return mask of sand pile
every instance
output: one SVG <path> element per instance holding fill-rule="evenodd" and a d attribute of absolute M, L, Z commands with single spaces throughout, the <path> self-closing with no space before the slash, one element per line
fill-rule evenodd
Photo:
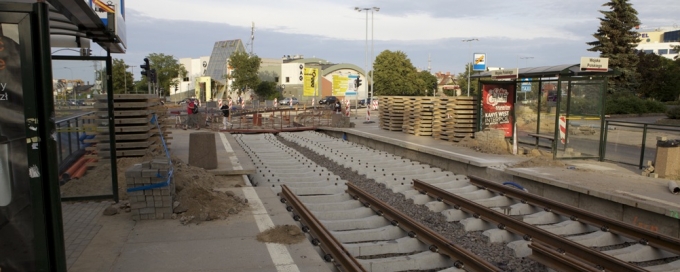
<path fill-rule="evenodd" d="M 292 225 L 280 225 L 271 228 L 257 235 L 257 240 L 261 242 L 269 243 L 290 244 L 294 244 L 302 242 L 305 238 L 305 234 L 304 234 L 299 227 Z"/>

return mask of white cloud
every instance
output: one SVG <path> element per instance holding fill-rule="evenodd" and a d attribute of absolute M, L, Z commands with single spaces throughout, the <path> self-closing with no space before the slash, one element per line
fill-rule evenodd
<path fill-rule="evenodd" d="M 298 0 L 280 1 L 260 1 L 219 2 L 204 0 L 185 1 L 175 0 L 129 1 L 128 8 L 139 11 L 150 17 L 174 20 L 183 20 L 202 21 L 248 27 L 255 21 L 256 30 L 261 29 L 273 30 L 281 33 L 317 35 L 325 38 L 349 40 L 361 40 L 365 38 L 366 14 L 355 11 L 351 3 L 331 1 L 302 1 Z M 467 14 L 465 7 L 448 4 L 433 6 L 431 10 L 405 11 L 400 7 L 391 7 L 387 4 L 382 6 L 381 11 L 374 13 L 375 40 L 388 40 L 407 41 L 470 37 L 499 37 L 515 39 L 553 38 L 570 39 L 579 39 L 578 35 L 562 29 L 563 25 L 582 20 L 584 15 L 592 19 L 600 13 L 595 10 L 579 16 L 569 13 L 546 10 L 543 5 L 507 8 L 503 14 L 496 12 L 482 12 L 475 16 L 457 16 L 457 14 Z M 441 16 L 442 10 L 450 9 L 450 16 Z"/>

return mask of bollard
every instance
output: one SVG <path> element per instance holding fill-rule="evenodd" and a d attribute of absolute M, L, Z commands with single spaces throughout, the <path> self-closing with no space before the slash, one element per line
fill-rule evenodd
<path fill-rule="evenodd" d="M 207 170 L 216 169 L 218 163 L 217 161 L 215 133 L 209 132 L 195 132 L 190 134 L 189 153 L 189 165 L 190 165 L 206 169 Z"/>

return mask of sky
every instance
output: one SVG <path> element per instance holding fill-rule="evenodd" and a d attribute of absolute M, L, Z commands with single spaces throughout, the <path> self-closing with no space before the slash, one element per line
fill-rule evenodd
<path fill-rule="evenodd" d="M 121 58 L 129 65 L 134 66 L 134 76 L 138 79 L 143 58 L 150 53 L 161 53 L 179 58 L 196 58 L 210 55 L 215 41 L 239 39 L 250 49 L 251 24 L 255 23 L 254 53 L 263 58 L 280 58 L 285 55 L 301 55 L 325 59 L 334 63 L 350 63 L 366 68 L 366 53 L 370 56 L 372 40 L 374 56 L 385 50 L 404 52 L 416 68 L 440 72 L 462 73 L 474 53 L 487 53 L 487 66 L 509 68 L 542 66 L 579 63 L 580 57 L 597 56 L 595 52 L 587 51 L 586 42 L 594 41 L 592 35 L 599 28 L 603 0 L 570 0 L 566 1 L 520 0 L 507 1 L 493 0 L 428 0 L 420 1 L 406 0 L 344 1 L 258 0 L 236 1 L 210 0 L 146 0 L 142 1 L 126 1 L 127 54 L 114 54 L 113 58 Z M 680 26 L 680 18 L 676 16 L 680 6 L 679 0 L 630 0 L 644 28 Z M 70 70 L 55 66 L 55 76 L 70 77 Z M 367 8 L 380 7 L 378 12 L 355 11 L 355 7 Z M 106 54 L 102 50 L 93 47 L 93 55 Z M 73 64 L 84 66 L 83 71 L 92 74 L 87 66 L 91 63 Z M 464 39 L 479 39 L 472 42 L 463 42 Z"/>

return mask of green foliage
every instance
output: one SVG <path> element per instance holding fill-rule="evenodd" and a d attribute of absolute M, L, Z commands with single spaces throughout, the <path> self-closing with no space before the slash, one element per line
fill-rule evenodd
<path fill-rule="evenodd" d="M 234 69 L 228 79 L 232 79 L 234 80 L 231 86 L 231 90 L 232 92 L 236 91 L 239 96 L 246 90 L 249 88 L 255 89 L 259 86 L 260 82 L 258 71 L 260 67 L 261 60 L 258 56 L 252 55 L 242 51 L 236 51 L 229 57 L 229 65 Z"/>
<path fill-rule="evenodd" d="M 472 71 L 472 63 L 467 63 L 464 72 L 458 74 L 457 80 L 457 84 L 460 86 L 462 95 L 465 96 L 468 94 L 468 72 L 470 72 L 470 76 L 476 74 L 480 73 L 480 71 Z M 479 79 L 477 78 L 470 78 L 470 88 L 469 90 L 470 96 L 476 96 L 478 87 Z"/>
<path fill-rule="evenodd" d="M 655 113 L 664 113 L 666 109 L 665 105 L 660 102 L 648 99 L 642 99 L 631 94 L 621 94 L 619 95 L 615 94 L 607 97 L 605 111 L 606 114 L 632 114 Z"/>
<path fill-rule="evenodd" d="M 269 100 L 276 98 L 278 98 L 279 94 L 279 93 L 276 88 L 276 82 L 261 81 L 255 90 L 256 95 L 261 99 L 263 98 Z"/>
<path fill-rule="evenodd" d="M 147 56 L 149 60 L 151 68 L 156 70 L 158 87 L 162 90 L 159 91 L 162 96 L 166 96 L 170 94 L 170 90 L 174 90 L 174 85 L 178 85 L 179 81 L 178 76 L 186 76 L 187 72 L 184 66 L 180 64 L 172 55 L 166 55 L 162 53 L 152 53 Z M 142 79 L 136 87 L 138 89 L 142 90 L 142 93 L 146 93 L 148 84 L 147 77 L 142 77 Z"/>
<path fill-rule="evenodd" d="M 436 90 L 438 82 L 437 78 L 429 72 L 425 70 L 424 70 L 418 73 L 418 83 L 423 84 L 417 89 L 423 90 L 426 92 L 422 95 L 431 95 L 435 92 L 432 90 Z"/>
<path fill-rule="evenodd" d="M 680 107 L 674 107 L 670 109 L 666 112 L 667 117 L 671 119 L 680 119 Z"/>
<path fill-rule="evenodd" d="M 127 72 L 127 66 L 123 59 L 112 59 L 112 73 L 113 93 L 115 94 L 134 93 L 133 88 L 133 76 L 131 72 Z"/>
<path fill-rule="evenodd" d="M 404 96 L 422 95 L 425 82 L 419 78 L 419 75 L 415 68 L 404 52 L 386 50 L 377 55 L 374 65 L 374 95 L 379 96 L 391 95 Z"/>
<path fill-rule="evenodd" d="M 636 70 L 638 59 L 637 55 L 635 55 L 634 50 L 639 40 L 637 32 L 633 31 L 633 27 L 641 25 L 637 16 L 637 12 L 627 0 L 612 0 L 602 5 L 609 7 L 609 11 L 600 11 L 605 17 L 600 19 L 600 28 L 592 35 L 598 40 L 586 43 L 592 47 L 588 51 L 600 52 L 600 57 L 609 58 L 609 67 L 618 69 L 621 73 L 621 75 L 612 79 L 610 83 L 610 90 L 617 92 L 630 92 L 634 90 L 639 83 L 639 75 Z"/>

